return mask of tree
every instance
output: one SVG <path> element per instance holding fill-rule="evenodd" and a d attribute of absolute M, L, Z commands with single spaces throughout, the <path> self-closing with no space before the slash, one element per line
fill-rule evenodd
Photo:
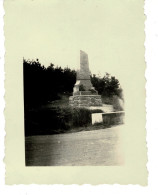
<path fill-rule="evenodd" d="M 55 66 L 52 62 L 46 69 L 43 65 L 42 66 L 38 59 L 34 60 L 25 60 L 24 58 L 23 62 L 24 82 L 24 99 L 25 105 L 37 105 L 45 103 L 49 101 L 51 101 L 56 100 L 60 98 L 60 95 L 63 95 L 72 93 L 74 85 L 76 81 L 76 71 L 71 69 L 67 67 L 63 69 L 59 66 Z M 110 76 L 110 74 L 106 73 L 105 72 L 105 76 L 101 78 L 100 76 L 96 76 L 95 74 L 91 76 L 91 80 L 92 84 L 98 92 L 101 95 L 105 97 L 111 97 L 115 95 L 123 99 L 122 92 L 119 82 L 114 76 Z"/>

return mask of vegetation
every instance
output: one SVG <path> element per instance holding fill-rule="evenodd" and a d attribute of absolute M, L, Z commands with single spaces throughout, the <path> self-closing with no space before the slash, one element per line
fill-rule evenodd
<path fill-rule="evenodd" d="M 114 76 L 110 76 L 110 74 L 106 73 L 104 77 L 102 79 L 100 76 L 98 77 L 94 74 L 95 75 L 91 76 L 91 81 L 93 85 L 98 92 L 98 93 L 102 95 L 102 97 L 106 97 L 111 98 L 114 96 L 118 96 L 121 99 L 123 99 L 122 89 L 121 89 L 119 81 Z"/>
<path fill-rule="evenodd" d="M 38 59 L 34 61 L 26 60 L 24 59 L 23 63 L 24 77 L 24 97 L 25 105 L 31 106 L 39 105 L 50 102 L 51 101 L 59 100 L 63 95 L 71 95 L 73 90 L 74 85 L 76 81 L 76 71 L 71 69 L 67 67 L 66 68 L 62 68 L 51 63 L 47 68 L 42 65 L 41 64 Z M 114 77 L 109 75 L 107 72 L 103 78 L 102 78 L 98 76 L 94 75 L 91 76 L 91 81 L 93 85 L 100 95 L 102 95 L 103 101 L 106 99 L 107 100 L 103 103 L 106 103 L 112 104 L 112 97 L 114 96 L 123 99 L 122 93 L 122 89 L 120 87 L 119 81 Z M 85 91 L 84 86 L 80 85 L 80 90 Z"/>
<path fill-rule="evenodd" d="M 97 109 L 98 110 L 91 110 L 84 108 L 73 108 L 68 106 L 66 107 L 55 107 L 50 109 L 48 108 L 28 109 L 25 110 L 25 134 L 26 136 L 31 135 L 53 134 L 69 132 L 71 129 L 75 129 L 81 127 L 86 127 L 90 125 L 91 125 L 91 114 L 94 113 L 98 112 L 102 113 L 102 111 Z"/>
<path fill-rule="evenodd" d="M 24 60 L 23 62 L 24 78 L 24 97 L 25 105 L 33 106 L 38 105 L 40 105 L 47 102 L 55 100 L 60 99 L 60 94 L 64 94 L 71 93 L 73 89 L 73 87 L 76 81 L 76 71 L 66 68 L 62 69 L 61 67 L 54 67 L 54 64 L 50 64 L 47 68 L 41 65 L 37 58 L 37 60 L 35 61 Z"/>
<path fill-rule="evenodd" d="M 75 108 L 69 107 L 68 103 L 68 99 L 70 95 L 72 95 L 73 88 L 76 81 L 76 71 L 69 68 L 62 68 L 51 63 L 47 68 L 40 63 L 38 59 L 30 61 L 31 60 L 23 60 L 24 80 L 24 97 L 25 119 L 25 135 L 33 135 L 63 133 L 67 132 L 78 131 L 82 129 L 80 128 L 88 129 L 89 127 L 93 128 L 91 124 L 91 113 L 101 113 L 102 111 L 97 109 L 93 111 L 85 108 Z M 122 90 L 120 87 L 119 81 L 115 78 L 106 73 L 104 77 L 102 78 L 98 76 L 94 75 L 91 76 L 91 80 L 92 84 L 102 97 L 103 103 L 109 104 L 113 104 L 116 110 L 121 110 L 119 103 L 115 100 L 122 99 L 123 101 Z M 80 85 L 80 89 L 78 90 L 85 91 L 84 86 Z"/>

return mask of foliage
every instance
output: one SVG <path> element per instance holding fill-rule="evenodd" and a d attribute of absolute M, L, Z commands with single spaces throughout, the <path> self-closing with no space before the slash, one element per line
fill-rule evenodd
<path fill-rule="evenodd" d="M 24 85 L 24 95 L 25 117 L 25 134 L 28 135 L 50 134 L 67 132 L 71 129 L 86 127 L 91 125 L 91 113 L 102 113 L 102 111 L 97 109 L 95 110 L 91 110 L 84 108 L 75 108 L 67 106 L 65 108 L 65 104 L 68 104 L 68 98 L 72 93 L 74 85 L 76 81 L 76 71 L 69 68 L 62 68 L 51 63 L 47 68 L 40 63 L 38 59 L 36 60 L 25 60 L 24 58 L 23 63 Z M 102 97 L 103 103 L 107 102 L 114 105 L 115 110 L 120 110 L 119 104 L 116 100 L 119 98 L 123 99 L 122 92 L 119 82 L 116 78 L 107 74 L 102 78 L 95 75 L 91 76 L 91 81 L 93 85 Z M 80 86 L 80 90 L 84 91 L 84 86 Z M 49 108 L 49 102 L 53 102 Z M 47 106 L 42 107 L 46 102 Z M 63 106 L 61 106 L 61 101 Z"/>
<path fill-rule="evenodd" d="M 122 89 L 121 89 L 119 81 L 114 76 L 110 76 L 107 72 L 103 78 L 99 77 L 98 77 L 94 74 L 95 75 L 91 76 L 91 80 L 92 84 L 98 92 L 100 94 L 103 96 L 107 97 L 111 97 L 115 95 L 116 95 L 120 98 L 124 98 L 122 96 Z"/>
<path fill-rule="evenodd" d="M 36 60 L 25 60 L 24 58 L 23 62 L 24 80 L 24 100 L 25 106 L 28 105 L 32 107 L 36 105 L 41 105 L 41 104 L 60 99 L 61 95 L 69 94 L 70 95 L 72 93 L 74 85 L 76 81 L 76 71 L 71 69 L 67 67 L 66 68 L 62 68 L 51 63 L 47 68 L 40 63 L 38 59 Z M 91 81 L 93 85 L 98 92 L 100 94 L 101 94 L 103 99 L 107 97 L 110 98 L 115 95 L 122 99 L 123 99 L 122 92 L 118 79 L 106 73 L 104 77 L 102 78 L 98 76 L 95 75 L 91 76 Z M 84 91 L 84 86 L 81 85 L 79 90 Z"/>
<path fill-rule="evenodd" d="M 91 113 L 98 113 L 98 111 L 98 110 L 91 110 L 84 108 L 75 108 L 67 106 L 68 107 L 58 107 L 50 109 L 46 108 L 46 109 L 30 109 L 25 110 L 25 135 L 29 135 L 48 134 L 52 134 L 68 132 L 68 130 L 79 127 L 86 127 L 90 125 L 91 125 Z M 99 112 L 103 112 L 101 111 L 99 111 Z"/>
<path fill-rule="evenodd" d="M 63 69 L 64 68 L 58 67 L 54 67 L 54 64 L 50 64 L 47 68 L 41 65 L 37 58 L 37 60 L 36 61 L 32 60 L 32 61 L 28 60 L 24 60 L 23 62 L 24 80 L 24 97 L 25 105 L 32 105 L 32 106 L 40 104 L 59 99 L 60 98 L 59 94 L 63 94 L 72 92 L 74 84 L 75 84 L 76 80 L 76 72 L 67 67 Z"/>

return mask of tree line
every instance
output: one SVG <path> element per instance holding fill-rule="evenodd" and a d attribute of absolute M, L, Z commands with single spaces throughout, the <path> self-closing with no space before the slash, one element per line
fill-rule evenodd
<path fill-rule="evenodd" d="M 74 85 L 76 81 L 76 71 L 71 69 L 67 67 L 63 68 L 59 66 L 55 66 L 55 65 L 51 63 L 48 67 L 42 66 L 38 59 L 34 60 L 29 60 L 23 59 L 23 64 L 24 84 L 24 101 L 25 105 L 36 105 L 45 103 L 59 99 L 61 95 L 71 95 L 73 90 Z M 115 95 L 122 99 L 123 99 L 122 92 L 119 81 L 114 76 L 110 76 L 107 72 L 103 77 L 98 76 L 94 74 L 95 75 L 91 75 L 91 80 L 92 84 L 98 92 L 101 95 L 105 97 L 111 97 Z"/>

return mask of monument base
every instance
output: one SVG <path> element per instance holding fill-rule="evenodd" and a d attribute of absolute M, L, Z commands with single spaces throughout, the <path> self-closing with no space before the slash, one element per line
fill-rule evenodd
<path fill-rule="evenodd" d="M 73 96 L 70 96 L 69 99 L 69 105 L 72 106 L 79 107 L 83 107 L 98 106 L 102 106 L 102 102 L 101 97 L 100 95 L 77 95 Z"/>

